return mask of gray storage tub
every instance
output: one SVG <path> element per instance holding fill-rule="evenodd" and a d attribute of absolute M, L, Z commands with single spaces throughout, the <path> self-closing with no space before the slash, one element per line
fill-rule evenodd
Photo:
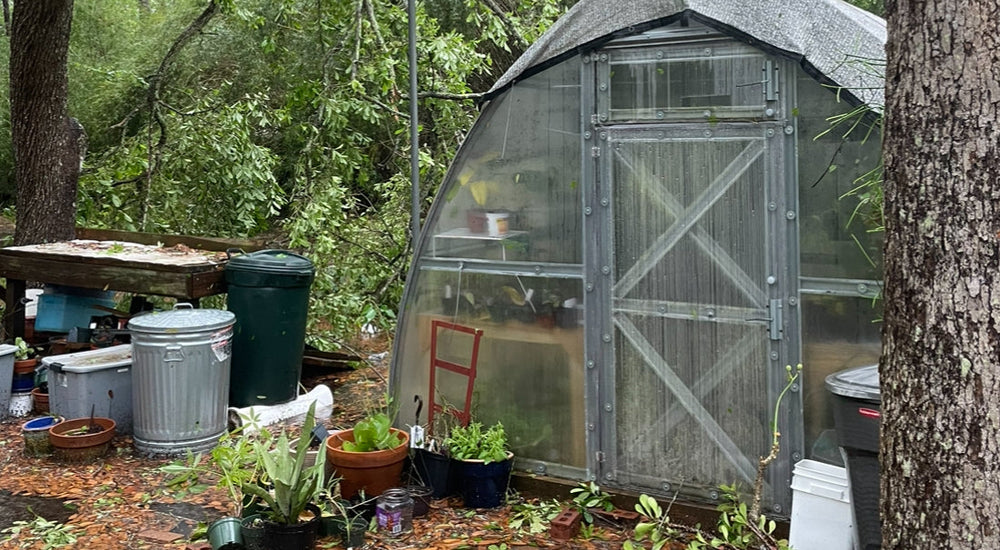
<path fill-rule="evenodd" d="M 69 419 L 93 416 L 110 418 L 115 421 L 117 434 L 131 434 L 133 421 L 132 382 L 132 351 L 130 345 L 126 344 L 95 350 L 51 356 L 42 359 L 42 365 L 48 370 L 49 402 L 50 412 Z"/>

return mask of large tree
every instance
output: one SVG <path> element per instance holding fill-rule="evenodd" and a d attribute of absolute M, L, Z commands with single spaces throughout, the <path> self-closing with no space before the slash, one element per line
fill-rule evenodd
<path fill-rule="evenodd" d="M 77 184 L 84 141 L 82 127 L 67 115 L 67 60 L 74 0 L 20 0 L 15 3 L 11 25 L 10 72 L 11 126 L 17 194 L 15 245 L 69 239 L 74 236 Z"/>
<path fill-rule="evenodd" d="M 883 412 L 881 434 L 883 547 L 892 549 L 951 548 L 1000 548 L 1000 187 L 1000 7 L 995 0 L 895 0 L 887 3 L 888 29 L 885 132 L 884 136 L 886 249 L 884 350 L 880 368 Z"/>

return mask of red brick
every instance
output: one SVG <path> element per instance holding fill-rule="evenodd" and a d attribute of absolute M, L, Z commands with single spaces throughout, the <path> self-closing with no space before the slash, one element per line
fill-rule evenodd
<path fill-rule="evenodd" d="M 581 523 L 581 515 L 579 511 L 571 509 L 566 509 L 559 513 L 550 523 L 550 534 L 554 539 L 561 540 L 569 540 L 575 537 L 579 534 Z"/>
<path fill-rule="evenodd" d="M 179 539 L 183 538 L 183 535 L 167 531 L 148 530 L 138 534 L 138 536 L 142 539 L 152 542 L 166 544 L 171 543 Z"/>

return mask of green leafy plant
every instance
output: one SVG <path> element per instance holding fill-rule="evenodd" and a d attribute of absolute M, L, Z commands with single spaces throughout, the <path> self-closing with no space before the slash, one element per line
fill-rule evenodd
<path fill-rule="evenodd" d="M 590 509 L 600 509 L 606 511 L 612 511 L 614 508 L 609 495 L 601 491 L 600 487 L 595 483 L 591 481 L 582 483 L 569 491 L 573 495 L 573 502 L 577 510 L 581 512 L 583 520 L 586 524 L 592 524 L 594 519 Z"/>
<path fill-rule="evenodd" d="M 294 450 L 290 446 L 288 434 L 283 431 L 272 448 L 262 441 L 255 441 L 254 446 L 259 465 L 271 487 L 269 491 L 257 483 L 245 482 L 241 484 L 243 492 L 259 498 L 266 502 L 269 508 L 266 513 L 272 521 L 285 524 L 295 524 L 304 510 L 324 490 L 325 453 L 318 453 L 315 464 L 305 468 L 305 458 L 308 450 L 310 438 L 306 435 L 299 438 Z M 314 426 L 315 403 L 311 404 L 302 427 L 302 434 L 310 434 Z"/>
<path fill-rule="evenodd" d="M 16 337 L 14 341 L 14 345 L 16 348 L 14 354 L 15 360 L 20 361 L 29 359 L 35 356 L 38 352 L 38 348 L 31 347 L 25 340 L 20 337 Z"/>
<path fill-rule="evenodd" d="M 243 485 L 256 482 L 262 474 L 255 444 L 255 440 L 271 442 L 271 433 L 264 429 L 254 438 L 245 433 L 246 424 L 236 430 L 224 433 L 220 438 L 218 443 L 210 452 L 193 454 L 189 452 L 184 460 L 175 461 L 161 467 L 160 470 L 169 476 L 166 482 L 166 487 L 183 490 L 196 489 L 204 485 L 202 479 L 217 476 L 216 486 L 224 488 L 231 500 L 235 516 L 240 516 L 245 503 Z"/>
<path fill-rule="evenodd" d="M 789 546 L 787 540 L 776 540 L 773 535 L 777 524 L 760 513 L 756 520 L 751 519 L 747 504 L 741 500 L 736 484 L 719 486 L 725 501 L 717 508 L 721 512 L 714 536 L 707 536 L 701 531 L 697 532 L 694 540 L 689 543 L 687 550 L 703 550 L 709 548 L 725 548 L 748 549 L 765 548 L 781 550 L 787 550 Z"/>
<path fill-rule="evenodd" d="M 670 525 L 668 514 L 655 499 L 645 494 L 641 494 L 634 509 L 646 519 L 637 524 L 634 530 L 634 540 L 628 540 L 623 543 L 622 550 L 635 550 L 639 548 L 645 548 L 644 543 L 649 541 L 651 550 L 658 550 L 662 548 L 669 542 L 676 539 L 677 533 Z"/>
<path fill-rule="evenodd" d="M 77 541 L 76 529 L 72 526 L 48 520 L 41 516 L 37 515 L 30 521 L 14 521 L 10 527 L 4 528 L 2 532 L 8 535 L 7 540 L 19 539 L 21 548 L 37 548 L 37 543 L 41 543 L 43 550 L 58 548 L 74 545 Z"/>
<path fill-rule="evenodd" d="M 354 441 L 343 441 L 343 450 L 351 452 L 369 452 L 379 450 L 393 449 L 404 443 L 396 433 L 391 430 L 392 425 L 388 414 L 380 412 L 368 416 L 355 424 L 353 429 Z"/>
<path fill-rule="evenodd" d="M 528 533 L 534 535 L 545 532 L 548 528 L 549 524 L 562 510 L 562 504 L 553 498 L 551 501 L 543 501 L 536 503 L 525 502 L 517 504 L 512 507 L 513 513 L 508 523 L 511 529 Z"/>
<path fill-rule="evenodd" d="M 444 442 L 452 457 L 461 460 L 482 460 L 487 464 L 508 459 L 508 439 L 503 425 L 499 422 L 484 431 L 481 423 L 473 422 L 466 426 L 454 426 Z"/>

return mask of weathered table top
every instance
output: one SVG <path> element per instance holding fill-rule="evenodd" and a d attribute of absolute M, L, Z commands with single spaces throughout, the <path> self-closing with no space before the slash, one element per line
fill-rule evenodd
<path fill-rule="evenodd" d="M 227 259 L 227 253 L 192 249 L 181 244 L 168 247 L 116 241 L 74 240 L 61 242 L 4 248 L 0 249 L 0 276 L 12 279 L 58 284 L 86 288 L 106 289 L 192 299 L 225 292 L 224 269 Z"/>
<path fill-rule="evenodd" d="M 148 295 L 168 296 L 195 302 L 200 298 L 226 292 L 224 270 L 228 257 L 226 252 L 193 249 L 183 244 L 176 244 L 172 246 L 150 245 L 121 241 L 74 240 L 62 242 L 14 247 L 0 248 L 0 277 L 7 277 L 6 303 L 18 304 L 23 297 L 26 281 L 63 285 L 82 288 L 112 290 Z M 15 305 L 4 318 L 4 326 L 7 337 L 23 334 L 23 309 Z"/>

